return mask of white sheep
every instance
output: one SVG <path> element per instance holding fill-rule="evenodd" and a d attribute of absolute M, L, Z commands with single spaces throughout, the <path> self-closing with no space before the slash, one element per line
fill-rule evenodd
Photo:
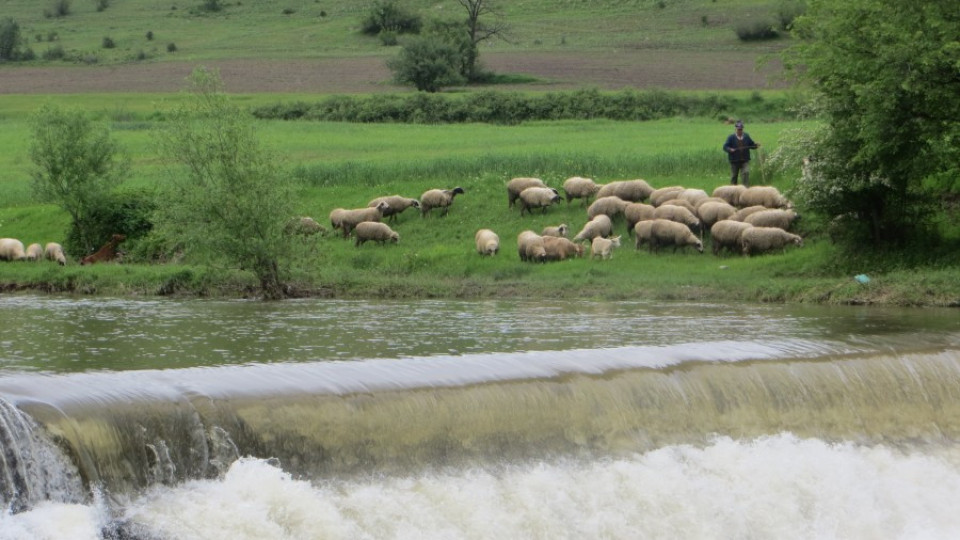
<path fill-rule="evenodd" d="M 736 221 L 744 221 L 750 215 L 754 213 L 762 211 L 767 210 L 767 207 L 760 205 L 755 205 L 742 208 L 738 210 L 728 219 Z"/>
<path fill-rule="evenodd" d="M 686 209 L 692 213 L 696 214 L 696 208 L 693 204 L 686 200 L 681 198 L 673 198 L 675 199 L 670 199 L 661 203 L 658 207 L 669 205 L 678 206 L 682 207 Z"/>
<path fill-rule="evenodd" d="M 738 185 L 725 185 L 719 186 L 712 191 L 712 196 L 724 199 L 728 203 L 736 207 L 741 207 L 739 200 L 741 193 L 747 189 L 747 186 L 736 184 Z"/>
<path fill-rule="evenodd" d="M 475 241 L 476 251 L 482 256 L 490 256 L 495 255 L 498 253 L 500 245 L 500 240 L 498 235 L 493 231 L 489 229 L 480 229 L 475 234 Z"/>
<path fill-rule="evenodd" d="M 642 221 L 654 219 L 654 213 L 656 209 L 654 206 L 643 203 L 631 203 L 625 208 L 623 213 L 627 223 L 628 234 L 633 232 L 636 224 Z"/>
<path fill-rule="evenodd" d="M 738 206 L 745 207 L 759 205 L 769 208 L 786 208 L 790 206 L 790 202 L 773 186 L 751 186 L 743 191 L 739 197 Z"/>
<path fill-rule="evenodd" d="M 518 234 L 517 243 L 519 256 L 522 262 L 544 262 L 546 258 L 546 253 L 543 240 L 543 237 L 530 230 L 525 230 Z"/>
<path fill-rule="evenodd" d="M 588 207 L 587 212 L 588 219 L 592 219 L 598 215 L 604 214 L 613 219 L 618 215 L 622 215 L 626 207 L 631 203 L 615 196 L 607 196 L 603 197 L 599 197 Z"/>
<path fill-rule="evenodd" d="M 447 215 L 449 208 L 453 203 L 455 196 L 465 192 L 462 187 L 456 187 L 448 190 L 432 189 L 424 192 L 420 199 L 421 216 L 424 216 L 434 208 L 442 208 L 441 216 Z"/>
<path fill-rule="evenodd" d="M 722 249 L 726 249 L 738 254 L 742 252 L 742 235 L 745 230 L 754 227 L 748 223 L 730 220 L 722 220 L 715 223 L 710 229 L 711 235 L 712 251 L 714 255 L 719 255 Z"/>
<path fill-rule="evenodd" d="M 686 208 L 674 205 L 665 204 L 656 208 L 654 214 L 654 219 L 666 219 L 680 223 L 688 227 L 693 233 L 700 234 L 702 230 L 699 218 L 692 212 Z"/>
<path fill-rule="evenodd" d="M 393 222 L 397 221 L 397 216 L 410 207 L 420 209 L 420 202 L 414 198 L 409 198 L 398 195 L 391 195 L 378 197 L 370 201 L 367 206 L 370 207 L 376 207 L 381 202 L 387 203 L 388 209 L 383 213 L 383 217 Z"/>
<path fill-rule="evenodd" d="M 636 223 L 634 227 L 635 241 L 635 249 L 639 250 L 643 243 L 647 243 L 652 251 L 652 226 L 655 220 L 652 219 L 648 220 L 644 220 Z"/>
<path fill-rule="evenodd" d="M 749 256 L 754 254 L 777 250 L 785 251 L 787 245 L 793 244 L 799 247 L 803 247 L 803 239 L 798 235 L 773 227 L 759 227 L 753 226 L 743 232 L 741 237 L 742 249 L 743 254 Z"/>
<path fill-rule="evenodd" d="M 695 208 L 699 202 L 710 197 L 704 190 L 700 189 L 688 188 L 678 194 L 678 198 L 682 199 L 690 203 Z"/>
<path fill-rule="evenodd" d="M 508 207 L 512 208 L 524 189 L 531 187 L 547 187 L 541 178 L 525 177 L 516 177 L 507 182 L 508 200 Z"/>
<path fill-rule="evenodd" d="M 383 245 L 388 241 L 395 243 L 399 243 L 399 234 L 393 230 L 387 225 L 380 222 L 366 221 L 357 224 L 354 230 L 355 238 L 355 245 L 358 247 L 364 243 L 371 240 Z"/>
<path fill-rule="evenodd" d="M 569 230 L 568 226 L 565 222 L 557 226 L 547 226 L 542 230 L 541 235 L 545 237 L 547 236 L 562 237 L 566 238 Z"/>
<path fill-rule="evenodd" d="M 793 223 L 801 217 L 793 210 L 771 209 L 766 209 L 751 214 L 744 219 L 745 222 L 758 227 L 776 227 L 785 230 L 789 230 Z"/>
<path fill-rule="evenodd" d="M 297 235 L 305 237 L 312 236 L 317 234 L 324 235 L 327 229 L 321 225 L 311 217 L 303 216 L 305 217 L 292 218 L 285 224 L 284 231 L 290 235 Z"/>
<path fill-rule="evenodd" d="M 344 238 L 348 237 L 353 229 L 360 223 L 365 222 L 380 222 L 384 213 L 389 208 L 386 203 L 382 202 L 373 208 L 368 207 L 349 210 L 344 210 L 339 216 L 339 226 L 343 232 Z M 333 216 L 331 220 L 333 223 Z"/>
<path fill-rule="evenodd" d="M 575 176 L 566 179 L 562 185 L 567 203 L 569 203 L 576 198 L 582 199 L 583 206 L 588 204 L 591 198 L 595 196 L 602 186 L 596 183 L 593 179 L 589 178 Z"/>
<path fill-rule="evenodd" d="M 26 247 L 25 254 L 25 260 L 32 261 L 38 261 L 42 258 L 43 250 L 39 243 L 33 243 Z"/>
<path fill-rule="evenodd" d="M 703 251 L 702 242 L 697 236 L 692 233 L 688 227 L 681 223 L 665 219 L 657 219 L 652 221 L 651 232 L 651 251 L 658 251 L 660 247 L 670 245 L 674 246 L 674 253 L 679 247 L 694 246 L 701 254 Z"/>
<path fill-rule="evenodd" d="M 722 203 L 731 204 L 727 200 L 719 197 L 715 197 L 711 196 L 703 199 L 699 199 L 694 206 L 698 209 L 703 205 L 707 203 L 714 202 L 718 202 Z M 730 205 L 733 206 L 735 205 Z"/>
<path fill-rule="evenodd" d="M 541 238 L 545 253 L 545 260 L 556 261 L 560 261 L 574 257 L 582 257 L 583 253 L 583 247 L 566 238 L 549 236 L 543 236 Z"/>
<path fill-rule="evenodd" d="M 63 248 L 59 243 L 49 242 L 44 246 L 44 259 L 51 261 L 56 261 L 61 266 L 66 266 L 66 257 Z"/>
<path fill-rule="evenodd" d="M 346 214 L 347 210 L 343 208 L 336 208 L 330 212 L 329 217 L 330 223 L 333 230 L 342 229 L 342 224 L 343 216 Z"/>
<path fill-rule="evenodd" d="M 595 217 L 586 223 L 579 233 L 573 239 L 574 242 L 586 240 L 590 241 L 597 236 L 608 237 L 612 232 L 612 222 L 609 216 L 604 214 L 600 214 Z"/>
<path fill-rule="evenodd" d="M 607 260 L 612 258 L 612 250 L 620 247 L 621 243 L 620 236 L 616 236 L 611 238 L 596 237 L 592 240 L 591 249 L 591 259 L 595 258 L 599 258 L 602 260 Z"/>
<path fill-rule="evenodd" d="M 650 194 L 649 199 L 650 204 L 654 206 L 659 206 L 665 201 L 676 198 L 677 194 L 683 191 L 685 188 L 681 186 L 669 186 L 656 189 Z"/>
<path fill-rule="evenodd" d="M 534 208 L 541 208 L 544 214 L 548 207 L 560 201 L 560 197 L 557 190 L 547 187 L 530 187 L 523 190 L 520 194 L 520 212 L 521 216 L 526 212 L 530 212 Z"/>
<path fill-rule="evenodd" d="M 596 194 L 597 199 L 608 196 L 615 196 L 627 201 L 634 202 L 640 202 L 646 200 L 654 192 L 654 188 L 642 179 L 636 179 L 632 180 L 616 181 L 604 184 Z"/>
<path fill-rule="evenodd" d="M 726 220 L 735 214 L 738 209 L 726 202 L 719 200 L 721 202 L 712 201 L 700 205 L 697 210 L 697 214 L 704 228 L 708 229 L 719 221 Z"/>
<path fill-rule="evenodd" d="M 26 255 L 23 243 L 20 240 L 12 238 L 0 238 L 0 260 L 13 261 L 24 260 Z"/>

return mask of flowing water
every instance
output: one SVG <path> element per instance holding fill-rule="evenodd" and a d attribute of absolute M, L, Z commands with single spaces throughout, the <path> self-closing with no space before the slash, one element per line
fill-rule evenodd
<path fill-rule="evenodd" d="M 375 302 L 312 300 L 281 302 L 82 299 L 0 295 L 0 501 L 0 538 L 289 539 L 472 538 L 960 538 L 960 312 L 953 310 L 630 302 L 480 301 Z"/>

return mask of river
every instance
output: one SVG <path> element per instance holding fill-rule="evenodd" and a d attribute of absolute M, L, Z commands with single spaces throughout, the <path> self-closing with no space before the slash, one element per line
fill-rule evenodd
<path fill-rule="evenodd" d="M 502 300 L 351 301 L 314 299 L 279 302 L 98 298 L 0 295 L 0 495 L 6 510 L 0 517 L 0 539 L 73 538 L 203 539 L 604 538 L 958 538 L 960 528 L 960 310 L 743 304 Z"/>

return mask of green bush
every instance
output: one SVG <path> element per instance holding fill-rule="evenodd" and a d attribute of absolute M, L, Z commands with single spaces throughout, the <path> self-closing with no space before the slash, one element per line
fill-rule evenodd
<path fill-rule="evenodd" d="M 52 6 L 48 9 L 43 11 L 46 18 L 63 17 L 69 15 L 71 10 L 70 0 L 55 0 Z"/>
<path fill-rule="evenodd" d="M 65 58 L 66 54 L 64 49 L 61 44 L 57 44 L 49 48 L 42 53 L 42 59 L 47 61 L 62 60 Z"/>
<path fill-rule="evenodd" d="M 806 12 L 806 4 L 805 0 L 782 0 L 778 8 L 777 16 L 780 30 L 787 31 L 792 29 L 794 20 Z"/>
<path fill-rule="evenodd" d="M 88 215 L 87 231 L 94 246 L 99 246 L 107 242 L 113 234 L 124 234 L 127 238 L 126 242 L 131 245 L 148 234 L 153 227 L 150 215 L 156 210 L 155 196 L 145 191 L 128 191 L 108 194 L 91 209 Z M 86 255 L 87 251 L 82 241 L 82 232 L 74 221 L 68 231 L 64 246 L 66 251 L 76 256 Z"/>
<path fill-rule="evenodd" d="M 175 52 L 177 51 L 177 47 L 174 42 L 169 42 L 171 43 L 168 43 L 166 48 L 168 52 Z"/>
<path fill-rule="evenodd" d="M 95 0 L 96 7 L 96 11 L 99 12 L 105 11 L 109 6 L 110 0 Z"/>
<path fill-rule="evenodd" d="M 387 61 L 387 65 L 394 74 L 395 82 L 412 85 L 419 91 L 436 92 L 445 87 L 458 85 L 467 82 L 460 72 L 461 57 L 458 50 L 444 41 L 436 38 L 416 37 L 406 41 L 398 56 Z"/>
<path fill-rule="evenodd" d="M 775 39 L 779 37 L 779 33 L 769 21 L 762 20 L 746 21 L 740 25 L 734 30 L 741 41 L 758 41 Z"/>
<path fill-rule="evenodd" d="M 420 16 L 405 9 L 395 0 L 376 0 L 371 7 L 365 18 L 361 21 L 361 33 L 368 35 L 377 35 L 388 30 L 397 34 L 412 33 L 419 33 L 422 26 L 422 20 Z"/>
<path fill-rule="evenodd" d="M 111 37 L 107 36 L 105 36 L 102 41 L 102 48 L 109 49 L 115 48 L 116 46 L 115 42 Z"/>
<path fill-rule="evenodd" d="M 17 60 L 19 55 L 20 39 L 21 41 L 19 24 L 13 19 L 8 17 L 0 20 L 0 61 L 6 61 Z"/>

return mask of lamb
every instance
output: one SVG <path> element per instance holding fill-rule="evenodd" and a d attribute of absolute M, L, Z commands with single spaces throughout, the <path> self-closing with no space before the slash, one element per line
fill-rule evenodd
<path fill-rule="evenodd" d="M 290 219 L 285 225 L 284 230 L 288 235 L 298 235 L 304 237 L 312 236 L 318 234 L 323 235 L 327 232 L 325 228 L 312 218 L 304 216 L 305 217 L 294 218 Z"/>
<path fill-rule="evenodd" d="M 59 243 L 49 242 L 44 246 L 44 259 L 51 261 L 56 261 L 61 266 L 66 266 L 66 258 L 62 247 Z"/>
<path fill-rule="evenodd" d="M 609 216 L 601 213 L 586 223 L 579 233 L 573 239 L 574 242 L 585 240 L 591 240 L 597 236 L 608 237 L 612 232 L 612 222 Z"/>
<path fill-rule="evenodd" d="M 565 180 L 562 186 L 568 204 L 575 198 L 582 199 L 582 203 L 585 205 L 595 196 L 602 186 L 595 183 L 593 179 L 575 176 Z"/>
<path fill-rule="evenodd" d="M 389 241 L 395 243 L 399 243 L 399 234 L 391 229 L 388 225 L 380 222 L 366 221 L 357 224 L 355 228 L 355 245 L 358 247 L 367 241 L 375 241 L 382 245 Z"/>
<path fill-rule="evenodd" d="M 392 195 L 378 197 L 370 201 L 367 206 L 370 207 L 377 207 L 380 202 L 385 202 L 388 206 L 383 215 L 384 218 L 388 218 L 388 221 L 397 222 L 397 216 L 410 207 L 420 209 L 420 203 L 417 199 L 404 197 L 399 195 Z"/>
<path fill-rule="evenodd" d="M 567 224 L 563 223 L 557 226 L 550 226 L 546 227 L 542 230 L 541 235 L 545 237 L 547 236 L 562 237 L 566 238 L 568 233 L 569 228 Z"/>
<path fill-rule="evenodd" d="M 602 186 L 596 195 L 597 199 L 608 196 L 615 196 L 627 201 L 634 202 L 640 202 L 646 200 L 655 189 L 642 179 L 628 180 L 611 182 Z"/>
<path fill-rule="evenodd" d="M 652 221 L 651 232 L 651 242 L 650 240 L 651 251 L 658 251 L 661 246 L 674 245 L 674 253 L 678 247 L 694 246 L 702 254 L 703 249 L 701 240 L 695 235 L 683 224 L 673 221 L 665 219 L 657 219 Z"/>
<path fill-rule="evenodd" d="M 803 247 L 803 239 L 798 235 L 773 227 L 761 227 L 753 226 L 743 232 L 741 238 L 743 254 L 749 256 L 753 254 L 762 253 L 778 249 L 784 251 L 787 245 L 792 244 Z"/>
<path fill-rule="evenodd" d="M 768 209 L 761 205 L 755 205 L 741 208 L 736 212 L 728 219 L 736 221 L 743 221 L 750 215 L 757 212 L 762 211 Z"/>
<path fill-rule="evenodd" d="M 25 255 L 25 260 L 34 261 L 39 261 L 42 257 L 43 249 L 39 243 L 32 243 L 26 248 Z"/>
<path fill-rule="evenodd" d="M 722 202 L 708 202 L 699 206 L 697 210 L 697 214 L 705 230 L 709 228 L 719 221 L 726 220 L 736 213 L 737 209 L 728 203 Z"/>
<path fill-rule="evenodd" d="M 420 199 L 421 216 L 424 217 L 434 208 L 442 208 L 442 216 L 447 215 L 449 208 L 452 204 L 456 195 L 465 193 L 463 187 L 454 187 L 456 188 L 446 190 L 434 189 L 429 190 L 423 193 Z"/>
<path fill-rule="evenodd" d="M 591 259 L 595 258 L 599 258 L 602 260 L 607 260 L 612 258 L 612 250 L 621 246 L 620 236 L 608 238 L 596 237 L 592 240 L 591 251 Z"/>
<path fill-rule="evenodd" d="M 652 250 L 652 227 L 654 220 L 644 220 L 636 223 L 634 227 L 635 239 L 635 249 L 639 250 L 642 244 L 645 242 L 650 245 L 650 249 Z"/>
<path fill-rule="evenodd" d="M 490 256 L 495 255 L 498 253 L 500 245 L 500 240 L 498 235 L 493 231 L 489 229 L 480 229 L 475 234 L 475 239 L 476 251 L 482 256 Z"/>
<path fill-rule="evenodd" d="M 738 203 L 740 207 L 745 207 L 759 205 L 769 208 L 786 208 L 791 206 L 789 201 L 781 195 L 777 188 L 770 186 L 753 186 L 744 190 L 740 195 Z"/>
<path fill-rule="evenodd" d="M 630 203 L 623 211 L 627 223 L 628 233 L 633 232 L 636 224 L 641 221 L 654 219 L 655 206 L 643 203 Z"/>
<path fill-rule="evenodd" d="M 659 206 L 664 202 L 671 199 L 676 198 L 677 194 L 683 191 L 685 188 L 681 186 L 667 186 L 669 187 L 658 188 L 651 193 L 649 197 L 649 202 L 654 206 Z"/>
<path fill-rule="evenodd" d="M 715 223 L 711 228 L 712 251 L 714 255 L 719 255 L 721 250 L 725 248 L 736 253 L 742 253 L 742 245 L 741 241 L 743 232 L 754 226 L 747 223 L 730 220 L 723 220 Z"/>
<path fill-rule="evenodd" d="M 116 246 L 125 240 L 126 236 L 122 234 L 113 234 L 109 242 L 101 247 L 98 251 L 81 259 L 81 265 L 94 264 L 100 262 L 109 262 L 115 260 L 117 256 Z"/>
<path fill-rule="evenodd" d="M 631 203 L 615 196 L 607 196 L 605 197 L 599 197 L 588 207 L 587 212 L 588 219 L 592 219 L 598 215 L 603 214 L 607 215 L 612 219 L 619 215 L 622 215 L 626 207 Z"/>
<path fill-rule="evenodd" d="M 801 218 L 794 210 L 768 209 L 753 213 L 746 217 L 744 221 L 758 227 L 776 227 L 785 230 L 789 230 L 791 226 L 795 221 Z"/>
<path fill-rule="evenodd" d="M 728 203 L 736 207 L 741 207 L 739 200 L 741 193 L 747 189 L 747 187 L 742 185 L 723 185 L 713 189 L 712 196 L 724 199 Z"/>
<path fill-rule="evenodd" d="M 387 203 L 381 201 L 377 206 L 372 208 L 368 207 L 349 210 L 345 210 L 339 215 L 340 219 L 340 227 L 343 233 L 344 238 L 348 237 L 353 229 L 360 223 L 365 222 L 380 222 L 388 207 Z"/>
<path fill-rule="evenodd" d="M 654 214 L 654 219 L 666 219 L 680 223 L 688 227 L 693 233 L 700 234 L 702 230 L 700 220 L 696 215 L 685 208 L 678 206 L 665 204 L 655 209 Z"/>
<path fill-rule="evenodd" d="M 523 190 L 520 194 L 520 212 L 521 216 L 526 212 L 531 212 L 531 208 L 541 208 L 544 214 L 548 207 L 560 201 L 560 197 L 556 189 L 545 187 L 531 187 Z"/>
<path fill-rule="evenodd" d="M 517 240 L 518 252 L 521 261 L 528 262 L 544 262 L 546 258 L 546 253 L 543 238 L 530 230 L 526 230 L 519 233 Z"/>
<path fill-rule="evenodd" d="M 508 200 L 508 207 L 512 208 L 524 189 L 531 187 L 547 187 L 545 183 L 539 178 L 525 177 L 516 177 L 507 182 Z"/>
<path fill-rule="evenodd" d="M 545 252 L 545 260 L 554 261 L 561 261 L 573 257 L 582 257 L 583 253 L 583 247 L 579 244 L 575 243 L 567 238 L 547 236 L 543 236 L 542 241 Z"/>
<path fill-rule="evenodd" d="M 20 240 L 12 238 L 0 238 L 0 260 L 13 261 L 22 260 L 26 259 L 26 255 L 23 243 Z"/>

